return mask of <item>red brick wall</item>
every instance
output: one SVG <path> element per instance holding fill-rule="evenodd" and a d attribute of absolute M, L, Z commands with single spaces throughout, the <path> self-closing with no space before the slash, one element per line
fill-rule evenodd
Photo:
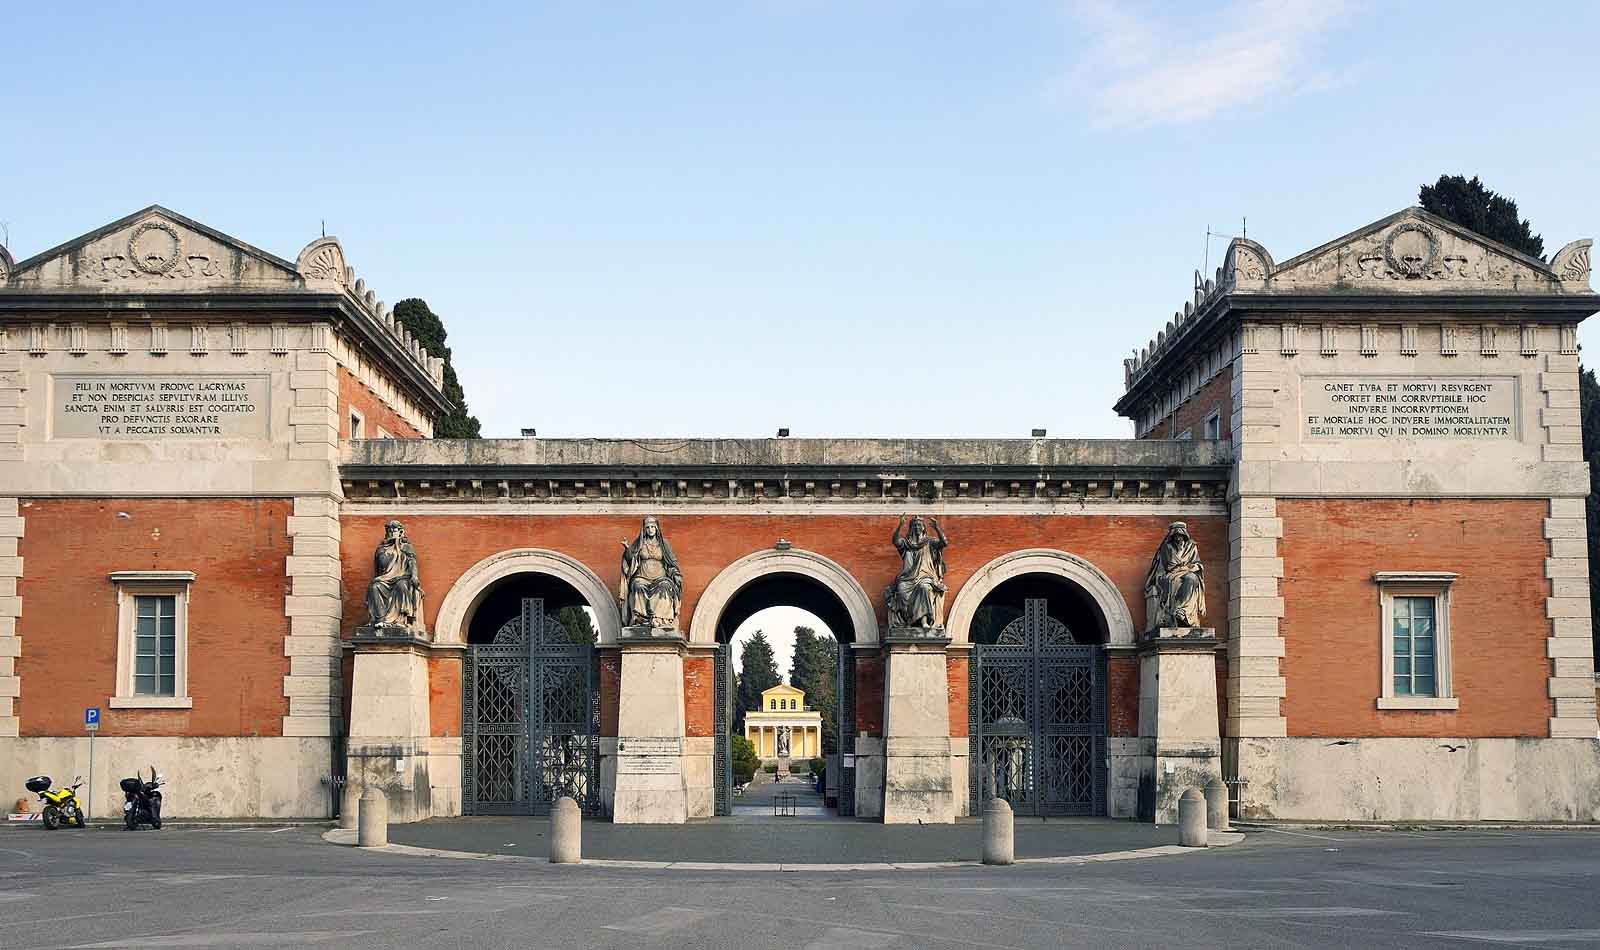
<path fill-rule="evenodd" d="M 711 737 L 715 735 L 714 719 L 715 707 L 715 660 L 713 656 L 685 656 L 683 664 L 685 699 L 685 719 L 686 737 Z"/>
<path fill-rule="evenodd" d="M 704 589 L 723 568 L 747 554 L 768 548 L 779 536 L 835 560 L 854 576 L 881 611 L 881 595 L 899 565 L 888 542 L 898 516 L 667 515 L 660 519 L 686 578 L 680 621 L 686 629 Z M 1164 536 L 1170 516 L 1154 514 L 1133 516 L 948 516 L 941 521 L 950 538 L 947 606 L 974 572 L 996 556 L 1031 547 L 1060 548 L 1086 558 L 1118 584 L 1140 631 L 1145 625 L 1142 588 L 1150 557 Z M 439 515 L 403 517 L 418 553 L 428 623 L 432 629 L 442 600 L 460 575 L 482 558 L 507 549 L 534 546 L 560 551 L 584 563 L 612 590 L 619 579 L 618 539 L 635 535 L 639 519 L 634 516 Z M 1184 518 L 1207 562 L 1209 625 L 1227 629 L 1227 520 L 1221 515 Z M 385 515 L 361 515 L 342 518 L 344 586 L 347 591 L 363 591 L 370 575 L 371 553 L 381 537 Z M 881 733 L 882 699 L 881 661 L 874 658 L 858 667 L 858 729 Z M 1130 690 L 1112 693 L 1114 720 L 1122 708 L 1137 723 L 1137 672 Z M 344 630 L 349 631 L 365 620 L 362 598 L 350 595 L 345 602 Z M 963 688 L 961 710 L 952 705 L 952 721 L 966 722 Z"/>
<path fill-rule="evenodd" d="M 947 659 L 947 681 L 949 728 L 951 737 L 967 737 L 969 733 L 969 708 L 968 704 L 969 686 L 969 658 L 965 653 L 949 655 Z"/>
<path fill-rule="evenodd" d="M 1124 654 L 1108 657 L 1107 665 L 1108 683 L 1108 735 L 1114 737 L 1138 737 L 1138 710 L 1140 686 L 1140 662 L 1137 656 Z"/>
<path fill-rule="evenodd" d="M 614 649 L 600 651 L 600 732 L 601 736 L 616 737 L 618 732 L 621 668 L 620 652 Z"/>
<path fill-rule="evenodd" d="M 28 531 L 18 546 L 28 568 L 18 587 L 26 608 L 17 628 L 27 646 L 17 663 L 23 696 L 16 702 L 23 736 L 82 735 L 82 709 L 102 707 L 102 736 L 278 736 L 287 708 L 282 679 L 289 671 L 283 647 L 289 624 L 283 609 L 289 589 L 285 559 L 291 549 L 286 529 L 292 506 L 287 500 L 105 499 L 24 499 L 21 503 Z M 196 574 L 188 610 L 188 681 L 192 710 L 110 710 L 108 698 L 114 695 L 118 641 L 116 591 L 107 574 L 122 570 L 188 570 Z"/>
<path fill-rule="evenodd" d="M 428 658 L 430 723 L 432 735 L 441 737 L 458 736 L 462 735 L 462 690 L 463 658 L 459 653 L 433 654 Z"/>
<path fill-rule="evenodd" d="M 780 537 L 837 561 L 858 581 L 882 614 L 881 594 L 898 569 L 898 560 L 888 542 L 898 516 L 746 515 L 665 515 L 660 519 L 685 575 L 685 590 L 680 616 L 685 629 L 705 588 L 722 569 L 743 556 L 768 548 Z M 1040 547 L 1064 549 L 1092 562 L 1119 587 L 1132 613 L 1136 630 L 1145 626 L 1142 586 L 1151 556 L 1160 543 L 1172 517 L 1156 514 L 1101 516 L 950 516 L 940 519 L 950 539 L 947 605 L 953 603 L 962 585 L 989 560 L 1020 549 Z M 532 515 L 450 515 L 402 517 L 418 554 L 428 625 L 432 628 L 445 595 L 461 574 L 481 559 L 503 550 L 534 546 L 559 551 L 584 563 L 613 591 L 618 583 L 620 539 L 638 533 L 639 518 L 625 515 L 536 516 Z M 1227 517 L 1219 515 L 1184 517 L 1205 559 L 1210 626 L 1227 629 Z M 344 588 L 363 592 L 370 577 L 372 552 L 381 538 L 386 515 L 342 517 Z M 348 631 L 364 621 L 364 601 L 355 595 L 346 597 L 344 627 Z"/>
<path fill-rule="evenodd" d="M 882 655 L 864 655 L 858 653 L 856 657 L 857 669 L 855 688 L 856 711 L 855 728 L 857 736 L 863 733 L 872 736 L 882 736 L 884 673 L 885 667 Z"/>
<path fill-rule="evenodd" d="M 1215 410 L 1220 410 L 1220 439 L 1231 440 L 1232 393 L 1232 368 L 1226 366 L 1217 376 L 1201 387 L 1199 391 L 1177 407 L 1175 411 L 1161 420 L 1143 439 L 1177 439 L 1187 429 L 1191 430 L 1193 439 L 1204 439 L 1204 420 Z"/>
<path fill-rule="evenodd" d="M 1285 656 L 1281 663 L 1288 694 L 1281 704 L 1290 736 L 1352 736 L 1530 737 L 1547 735 L 1552 703 L 1548 696 L 1549 662 L 1544 652 L 1550 626 L 1544 611 L 1551 587 L 1543 574 L 1548 545 L 1541 535 L 1547 503 L 1541 500 L 1355 500 L 1279 500 L 1277 510 L 1284 524 L 1282 537 Z M 1449 614 L 1454 693 L 1461 703 L 1458 711 L 1378 711 L 1374 702 L 1381 693 L 1381 611 L 1374 571 L 1456 571 Z"/>
<path fill-rule="evenodd" d="M 364 419 L 364 438 L 372 439 L 379 438 L 378 430 L 380 426 L 395 438 L 421 438 L 423 434 L 398 414 L 374 392 L 362 383 L 347 368 L 339 367 L 339 380 L 340 440 L 351 439 L 351 424 L 350 411 L 353 407 Z"/>

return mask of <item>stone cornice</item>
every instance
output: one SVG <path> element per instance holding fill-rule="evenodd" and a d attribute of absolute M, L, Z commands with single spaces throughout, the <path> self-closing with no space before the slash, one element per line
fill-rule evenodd
<path fill-rule="evenodd" d="M 1232 463 L 1231 446 L 1224 442 L 1169 442 L 1120 440 L 525 440 L 364 441 L 347 446 L 340 472 L 348 502 L 402 503 L 513 501 L 531 503 L 847 503 L 893 506 L 970 502 L 1066 504 L 1101 499 L 1143 500 L 1223 498 Z"/>

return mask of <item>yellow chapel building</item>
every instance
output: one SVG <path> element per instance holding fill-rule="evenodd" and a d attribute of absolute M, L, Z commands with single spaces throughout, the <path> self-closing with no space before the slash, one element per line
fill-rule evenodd
<path fill-rule="evenodd" d="M 807 759 L 821 756 L 821 717 L 819 712 L 806 706 L 804 702 L 804 691 L 789 685 L 780 684 L 763 691 L 760 711 L 748 711 L 745 716 L 745 735 L 754 745 L 758 756 L 765 762 L 783 759 Z"/>

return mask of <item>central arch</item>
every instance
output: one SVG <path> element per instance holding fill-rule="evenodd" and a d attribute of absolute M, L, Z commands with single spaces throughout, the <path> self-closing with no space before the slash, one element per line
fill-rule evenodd
<path fill-rule="evenodd" d="M 821 584 L 835 596 L 848 613 L 856 644 L 878 643 L 880 638 L 875 607 L 863 588 L 841 565 L 819 554 L 797 549 L 770 549 L 745 556 L 722 570 L 707 587 L 698 600 L 690 625 L 689 638 L 690 643 L 711 645 L 718 642 L 718 624 L 726 608 L 741 589 L 766 575 L 779 574 L 799 575 Z"/>

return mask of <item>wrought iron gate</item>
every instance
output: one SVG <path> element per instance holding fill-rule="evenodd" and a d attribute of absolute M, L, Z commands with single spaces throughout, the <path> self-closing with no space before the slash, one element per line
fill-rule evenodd
<path fill-rule="evenodd" d="M 465 814 L 547 814 L 556 797 L 570 795 L 587 815 L 600 815 L 598 658 L 592 644 L 573 640 L 565 625 L 545 612 L 543 598 L 524 598 L 519 616 L 503 624 L 490 643 L 471 646 L 466 657 L 463 687 L 463 810 Z"/>
<path fill-rule="evenodd" d="M 840 816 L 856 816 L 855 793 L 856 770 L 854 763 L 856 744 L 855 692 L 856 676 L 854 652 L 850 643 L 839 642 L 838 647 L 839 660 L 836 694 L 838 698 L 837 731 L 836 742 L 839 764 L 837 782 L 837 811 Z"/>
<path fill-rule="evenodd" d="M 1106 679 L 1104 654 L 1100 646 L 1077 644 L 1066 624 L 1048 615 L 1045 599 L 1025 600 L 1023 616 L 1005 627 L 994 645 L 976 645 L 969 669 L 969 739 L 970 801 L 973 814 L 981 813 L 984 769 L 994 776 L 994 795 L 1007 800 L 1018 813 L 1036 815 L 1104 815 L 1106 810 Z"/>
<path fill-rule="evenodd" d="M 715 654 L 714 768 L 714 815 L 727 816 L 732 814 L 731 732 L 733 721 L 735 687 L 730 644 L 722 643 Z"/>

